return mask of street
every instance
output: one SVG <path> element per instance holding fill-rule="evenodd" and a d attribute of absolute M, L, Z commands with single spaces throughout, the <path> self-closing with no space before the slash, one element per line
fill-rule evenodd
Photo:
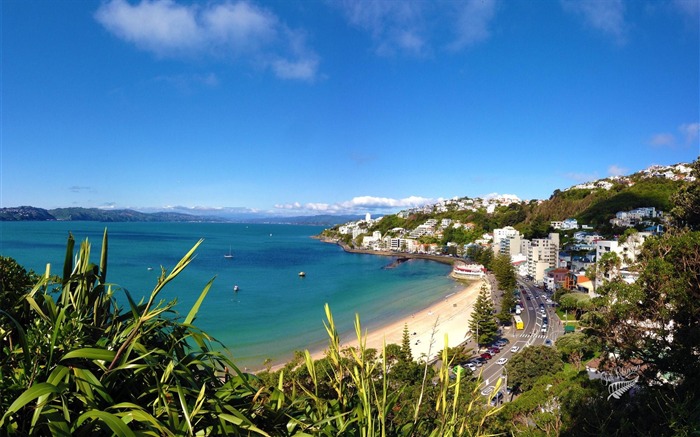
<path fill-rule="evenodd" d="M 514 325 L 502 327 L 501 337 L 508 340 L 508 344 L 504 347 L 481 367 L 476 370 L 474 374 L 481 372 L 482 382 L 480 386 L 480 391 L 496 385 L 499 378 L 504 378 L 501 390 L 505 393 L 505 389 L 508 385 L 507 372 L 504 365 L 498 364 L 498 360 L 502 358 L 509 360 L 516 354 L 521 352 L 525 347 L 544 344 L 552 346 L 558 337 L 564 333 L 563 326 L 552 306 L 551 294 L 535 286 L 532 282 L 519 278 L 518 283 L 521 292 L 520 303 L 523 309 L 521 315 L 524 325 L 524 329 L 518 331 Z M 491 294 L 495 308 L 499 311 L 501 291 L 497 289 L 495 280 L 490 274 L 488 278 L 491 285 Z M 519 349 L 515 352 L 510 351 L 515 345 Z M 476 345 L 472 340 L 470 345 L 476 349 Z M 504 401 L 508 401 L 510 396 L 504 396 Z"/>

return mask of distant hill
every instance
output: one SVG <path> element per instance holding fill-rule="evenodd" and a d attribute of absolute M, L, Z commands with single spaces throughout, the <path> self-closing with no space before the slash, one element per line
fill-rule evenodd
<path fill-rule="evenodd" d="M 46 210 L 29 206 L 18 206 L 20 207 L 0 208 L 0 221 L 49 221 L 56 220 L 56 218 Z"/>
<path fill-rule="evenodd" d="M 287 224 L 330 226 L 361 218 L 359 215 L 326 215 L 283 217 L 270 216 L 248 217 L 244 219 L 227 218 L 219 216 L 208 216 L 169 212 L 161 212 L 145 213 L 129 209 L 119 210 L 108 210 L 93 208 L 83 208 L 77 207 L 52 209 L 48 210 L 29 206 L 0 208 L 0 221 L 88 221 L 111 222 L 213 222 Z"/>
<path fill-rule="evenodd" d="M 60 208 L 48 210 L 29 206 L 0 208 L 0 221 L 89 221 L 112 222 L 213 222 L 226 221 L 219 218 L 204 217 L 178 213 L 163 212 L 149 213 L 143 213 L 132 210 L 105 210 L 94 208 Z"/>

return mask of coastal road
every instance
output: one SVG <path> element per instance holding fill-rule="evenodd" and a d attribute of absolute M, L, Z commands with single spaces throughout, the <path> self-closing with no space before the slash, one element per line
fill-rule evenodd
<path fill-rule="evenodd" d="M 507 381 L 507 372 L 504 365 L 496 363 L 501 357 L 509 360 L 516 354 L 521 352 L 525 347 L 544 344 L 553 345 L 554 341 L 563 333 L 563 327 L 552 306 L 551 295 L 531 282 L 523 279 L 518 279 L 518 285 L 521 291 L 521 305 L 523 309 L 521 314 L 524 324 L 524 330 L 516 330 L 514 325 L 503 329 L 502 336 L 510 342 L 497 354 L 483 366 L 476 370 L 475 374 L 481 373 L 482 382 L 480 391 L 490 386 L 495 386 L 499 378 L 503 378 L 502 389 L 505 395 L 505 387 L 509 385 Z M 499 300 L 500 292 L 494 287 L 496 283 L 492 282 L 492 299 Z M 518 347 L 517 352 L 510 352 L 513 345 Z M 508 401 L 508 395 L 504 399 Z"/>

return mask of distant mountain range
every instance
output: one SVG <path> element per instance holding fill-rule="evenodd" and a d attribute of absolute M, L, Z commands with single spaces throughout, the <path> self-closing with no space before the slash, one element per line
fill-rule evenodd
<path fill-rule="evenodd" d="M 344 215 L 340 216 L 330 215 L 303 216 L 291 217 L 249 217 L 245 219 L 234 219 L 215 216 L 197 215 L 169 212 L 160 212 L 146 213 L 128 209 L 116 210 L 107 210 L 95 208 L 81 208 L 81 207 L 46 209 L 29 206 L 0 208 L 0 221 L 88 221 L 111 222 L 212 222 L 288 224 L 297 224 L 331 226 L 341 223 L 359 219 L 360 215 Z"/>
<path fill-rule="evenodd" d="M 564 190 L 555 190 L 548 200 L 523 202 L 515 197 L 506 203 L 522 205 L 520 210 L 507 211 L 514 215 L 508 224 L 527 223 L 536 218 L 544 221 L 576 217 L 588 222 L 597 223 L 605 221 L 617 211 L 643 206 L 651 206 L 667 211 L 671 208 L 669 201 L 670 196 L 681 184 L 693 180 L 691 165 L 681 163 L 668 166 L 653 166 L 628 176 L 616 176 L 574 186 Z M 244 214 L 218 215 L 198 215 L 176 212 L 141 212 L 129 209 L 115 210 L 76 207 L 68 208 L 45 209 L 29 206 L 0 208 L 0 221 L 89 221 L 112 222 L 219 222 L 244 223 L 297 224 L 331 226 L 363 219 L 362 215 L 322 215 L 285 217 Z M 426 205 L 422 210 L 431 209 Z"/>

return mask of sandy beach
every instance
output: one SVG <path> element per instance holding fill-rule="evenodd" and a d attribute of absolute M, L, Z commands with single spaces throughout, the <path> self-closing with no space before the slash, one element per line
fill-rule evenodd
<path fill-rule="evenodd" d="M 449 347 L 453 347 L 469 339 L 468 324 L 475 300 L 484 281 L 480 280 L 474 280 L 459 291 L 446 296 L 440 301 L 418 312 L 384 326 L 369 330 L 365 330 L 366 336 L 366 346 L 381 351 L 383 342 L 401 344 L 405 324 L 407 324 L 411 339 L 411 346 L 414 359 L 426 357 L 430 360 L 435 357 L 438 352 L 444 348 L 445 343 L 444 336 L 448 335 Z M 354 335 L 352 339 L 341 338 L 343 348 L 356 346 L 358 342 Z M 324 358 L 325 350 L 310 351 L 314 359 Z"/>

